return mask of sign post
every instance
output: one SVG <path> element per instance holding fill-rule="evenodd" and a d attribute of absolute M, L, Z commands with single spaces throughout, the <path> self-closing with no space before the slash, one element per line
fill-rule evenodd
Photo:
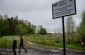
<path fill-rule="evenodd" d="M 63 47 L 64 55 L 66 55 L 65 40 L 65 33 L 64 20 L 65 15 L 66 16 L 75 15 L 76 13 L 76 0 L 61 0 L 52 4 L 52 18 L 54 19 L 62 17 L 62 21 L 63 33 Z"/>
<path fill-rule="evenodd" d="M 65 42 L 65 29 L 64 25 L 65 27 L 64 22 L 64 16 L 63 15 L 62 20 L 63 32 L 63 49 L 64 55 L 66 55 L 66 51 Z"/>

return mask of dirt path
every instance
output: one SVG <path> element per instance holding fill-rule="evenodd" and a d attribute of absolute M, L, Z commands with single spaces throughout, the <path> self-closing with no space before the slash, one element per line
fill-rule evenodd
<path fill-rule="evenodd" d="M 54 47 L 42 45 L 37 44 L 29 42 L 28 40 L 27 42 L 28 46 L 33 49 L 42 50 L 44 50 L 55 49 Z"/>

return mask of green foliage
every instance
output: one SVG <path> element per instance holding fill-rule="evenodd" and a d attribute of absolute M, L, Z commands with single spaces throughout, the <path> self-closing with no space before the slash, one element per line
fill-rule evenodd
<path fill-rule="evenodd" d="M 17 41 L 17 47 L 19 47 L 19 36 L 3 36 L 1 37 L 0 38 L 0 48 L 4 48 L 4 47 L 8 48 L 12 48 L 13 40 L 14 37 Z"/>
<path fill-rule="evenodd" d="M 31 34 L 35 34 L 36 32 L 36 25 L 34 25 L 27 21 L 21 20 L 18 19 L 18 16 L 9 18 L 7 15 L 3 15 L 5 16 L 0 16 L 0 36 L 7 35 L 28 35 L 29 36 Z M 43 34 L 47 34 L 47 33 L 46 29 L 41 26 L 39 26 L 38 34 L 45 35 Z"/>
<path fill-rule="evenodd" d="M 23 26 L 21 24 L 18 24 L 16 27 L 16 34 L 18 35 L 22 34 L 21 35 L 24 33 Z"/>
<path fill-rule="evenodd" d="M 66 25 L 67 27 L 67 33 L 69 34 L 74 32 L 74 29 L 75 25 L 74 27 L 75 23 L 72 17 L 68 17 Z"/>
<path fill-rule="evenodd" d="M 75 29 L 75 23 L 72 18 L 73 17 L 68 17 L 66 24 L 66 29 L 67 27 L 66 32 L 67 30 L 67 37 L 68 35 L 67 39 L 68 37 L 68 43 L 72 43 L 73 41 Z"/>
<path fill-rule="evenodd" d="M 79 27 L 77 29 L 78 34 L 82 37 L 81 38 L 85 40 L 85 10 L 82 15 L 82 22 L 81 22 Z"/>
<path fill-rule="evenodd" d="M 35 32 L 36 26 L 27 21 L 19 20 L 18 21 L 18 16 L 9 18 L 6 14 L 5 16 L 0 16 L 0 36 L 5 35 L 28 35 L 36 33 Z"/>
<path fill-rule="evenodd" d="M 42 35 L 48 34 L 47 33 L 46 29 L 41 26 L 39 26 L 39 28 L 38 33 Z"/>
<path fill-rule="evenodd" d="M 57 44 L 56 36 L 51 35 L 53 36 L 49 35 L 45 34 L 47 35 L 38 35 L 34 34 L 36 35 L 30 35 L 28 38 L 27 36 L 28 40 L 28 41 L 38 44 L 46 46 L 56 47 L 60 48 L 58 47 L 62 48 L 62 46 L 61 42 L 58 42 Z"/>
<path fill-rule="evenodd" d="M 43 48 L 47 50 L 48 49 L 56 49 L 63 48 L 63 44 L 64 43 L 60 42 L 57 43 L 55 39 L 56 39 L 57 35 L 55 38 L 54 34 L 50 35 L 46 34 L 48 35 L 41 35 L 36 34 L 32 35 L 28 36 L 30 37 L 23 36 L 24 38 L 24 44 L 25 48 L 30 48 L 31 49 L 38 48 L 40 51 L 40 48 Z M 21 37 L 17 36 L 3 36 L 1 37 L 0 38 L 0 48 L 4 49 L 2 48 L 6 47 L 7 48 L 12 48 L 12 43 L 14 37 L 17 41 L 17 48 L 19 48 L 19 42 L 20 44 L 19 39 Z M 66 48 L 73 49 L 81 50 L 85 50 L 85 45 L 83 45 L 83 46 L 77 43 L 75 44 L 66 44 Z M 29 44 L 28 42 L 32 43 L 33 44 Z M 33 48 L 31 47 L 34 46 Z M 51 38 L 50 39 L 50 37 L 51 37 Z M 61 40 L 61 39 L 60 38 L 60 40 Z"/>
<path fill-rule="evenodd" d="M 31 35 L 28 37 L 27 38 L 29 42 L 40 45 L 45 46 L 43 47 L 47 46 L 45 49 L 47 49 L 47 47 L 49 47 L 49 50 L 51 46 L 53 48 L 51 49 L 56 49 L 63 48 L 63 44 L 62 37 L 61 37 L 59 42 L 55 42 L 58 40 L 55 38 L 59 38 L 57 33 L 56 37 L 54 34 L 49 34 L 51 35 Z M 85 50 L 85 45 L 82 46 L 80 43 L 75 43 L 73 44 L 66 44 L 66 48 L 70 49 L 79 50 Z"/>
<path fill-rule="evenodd" d="M 85 52 L 85 45 L 83 45 L 83 46 L 77 43 L 78 44 L 66 44 L 66 48 L 72 49 L 75 50 L 75 49 L 78 50 L 84 50 Z"/>

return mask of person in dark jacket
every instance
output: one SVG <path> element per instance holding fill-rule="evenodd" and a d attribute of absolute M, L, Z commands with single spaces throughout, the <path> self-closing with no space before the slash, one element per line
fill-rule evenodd
<path fill-rule="evenodd" d="M 19 49 L 19 53 L 21 53 L 21 46 L 25 51 L 26 52 L 28 51 L 24 48 L 23 43 L 23 38 L 24 37 L 20 36 L 20 42 Z"/>
<path fill-rule="evenodd" d="M 13 55 L 18 55 L 16 53 L 17 43 L 17 39 L 16 41 L 14 37 L 13 40 L 12 48 L 13 50 Z"/>

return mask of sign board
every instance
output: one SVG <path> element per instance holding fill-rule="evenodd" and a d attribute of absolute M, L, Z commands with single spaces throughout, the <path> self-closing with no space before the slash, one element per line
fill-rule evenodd
<path fill-rule="evenodd" d="M 53 19 L 65 16 L 73 15 L 76 14 L 76 0 L 63 0 L 59 1 L 55 3 L 52 4 L 52 13 Z"/>

